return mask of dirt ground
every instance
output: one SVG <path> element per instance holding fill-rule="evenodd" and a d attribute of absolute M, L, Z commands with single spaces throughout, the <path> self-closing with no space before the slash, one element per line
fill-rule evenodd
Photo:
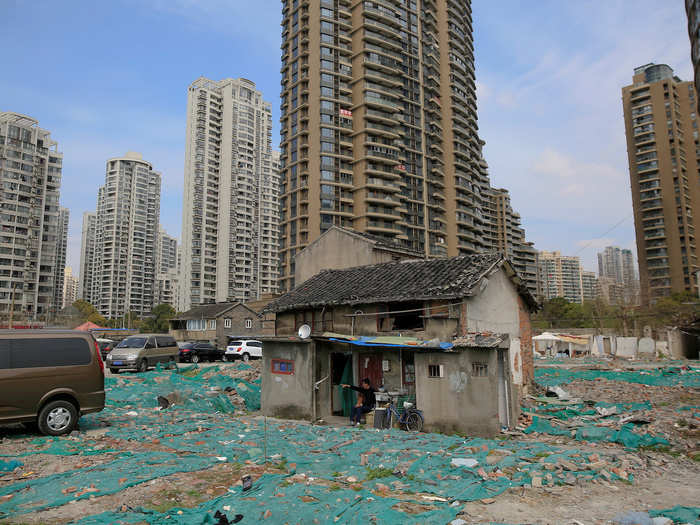
<path fill-rule="evenodd" d="M 460 510 L 457 517 L 467 523 L 554 524 L 598 525 L 612 523 L 615 517 L 626 512 L 670 508 L 676 505 L 698 506 L 700 499 L 700 457 L 693 452 L 698 451 L 697 412 L 680 413 L 675 409 L 681 405 L 700 406 L 700 389 L 677 387 L 655 387 L 610 381 L 575 381 L 565 386 L 569 393 L 586 399 L 611 402 L 648 401 L 654 406 L 649 415 L 653 430 L 669 437 L 672 446 L 660 452 L 651 450 L 626 450 L 619 444 L 579 442 L 565 436 L 537 435 L 502 436 L 504 447 L 511 440 L 552 444 L 563 450 L 574 450 L 584 458 L 593 475 L 605 470 L 607 476 L 589 480 L 586 476 L 565 478 L 569 467 L 563 462 L 552 466 L 552 473 L 560 473 L 565 481 L 562 485 L 528 486 L 509 489 L 496 497 L 477 501 L 449 503 Z M 283 458 L 276 458 L 264 465 L 253 461 L 225 462 L 190 472 L 179 472 L 143 482 L 112 494 L 74 500 L 64 505 L 0 520 L 1 524 L 65 524 L 105 511 L 128 511 L 141 508 L 171 516 L 173 523 L 180 523 L 178 509 L 190 509 L 219 496 L 231 493 L 231 488 L 240 485 L 242 476 L 249 475 L 255 480 L 265 473 L 290 475 L 284 483 L 371 490 L 379 496 L 388 496 L 405 501 L 396 507 L 407 515 L 433 508 L 436 504 L 429 494 L 412 493 L 395 484 L 390 476 L 377 485 L 363 480 L 333 478 L 329 475 L 314 477 L 312 473 L 294 475 L 294 465 L 288 465 Z M 0 459 L 11 459 L 15 455 L 24 465 L 12 472 L 0 472 L 0 512 L 9 495 L 2 496 L 3 487 L 77 469 L 90 469 L 111 461 L 127 450 L 174 453 L 184 457 L 187 453 L 167 446 L 164 440 L 155 439 L 141 442 L 123 441 L 109 436 L 110 427 L 86 429 L 64 439 L 78 447 L 90 442 L 91 454 L 58 455 L 46 454 L 19 455 L 35 448 L 36 435 L 27 435 L 20 426 L 0 427 Z M 233 376 L 254 380 L 259 371 L 259 363 L 253 363 L 255 368 Z M 269 523 L 277 523 L 266 511 L 255 519 L 245 519 L 242 524 L 268 519 Z M 68 494 L 80 494 L 92 488 L 75 486 L 68 489 Z M 237 417 L 242 421 L 259 421 L 255 414 Z M 206 439 L 207 427 L 192 431 Z M 442 479 L 443 472 L 428 473 Z M 609 471 L 620 475 L 609 477 Z"/>

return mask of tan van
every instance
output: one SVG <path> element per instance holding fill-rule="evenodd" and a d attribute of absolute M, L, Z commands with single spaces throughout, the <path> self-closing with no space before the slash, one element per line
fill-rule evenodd
<path fill-rule="evenodd" d="M 140 372 L 146 372 L 150 366 L 154 366 L 158 363 L 168 364 L 177 362 L 179 355 L 179 349 L 173 337 L 165 334 L 138 334 L 126 338 L 116 345 L 107 356 L 106 363 L 112 373 L 117 373 L 123 369 L 134 369 Z"/>
<path fill-rule="evenodd" d="M 43 434 L 60 435 L 70 433 L 76 426 L 80 415 L 103 410 L 105 401 L 104 382 L 104 367 L 96 342 L 89 333 L 77 331 L 41 330 L 0 330 L 0 423 L 36 423 Z"/>

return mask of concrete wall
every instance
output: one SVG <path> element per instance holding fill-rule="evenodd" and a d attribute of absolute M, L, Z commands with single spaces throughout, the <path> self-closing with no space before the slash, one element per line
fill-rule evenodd
<path fill-rule="evenodd" d="M 315 348 L 313 341 L 304 342 L 298 341 L 264 341 L 262 369 L 261 409 L 264 415 L 289 419 L 304 419 L 311 420 L 313 416 L 312 398 L 314 379 L 312 367 L 313 355 Z M 271 373 L 271 363 L 273 359 L 284 359 L 294 361 L 294 371 L 293 375 L 277 374 Z"/>
<path fill-rule="evenodd" d="M 616 356 L 620 357 L 629 358 L 636 358 L 638 350 L 638 341 L 636 337 L 616 337 Z"/>
<path fill-rule="evenodd" d="M 386 262 L 412 257 L 412 255 L 392 251 L 377 246 L 370 240 L 332 228 L 296 255 L 295 260 L 295 282 L 297 286 L 323 270 L 328 269 L 342 269 Z"/>
<path fill-rule="evenodd" d="M 180 342 L 191 341 L 207 341 L 217 344 L 217 330 L 176 330 L 171 329 L 168 334 L 175 338 L 175 340 Z"/>
<path fill-rule="evenodd" d="M 468 298 L 466 306 L 467 328 L 469 332 L 483 332 L 506 333 L 510 335 L 512 339 L 520 336 L 520 323 L 518 311 L 518 294 L 513 284 L 503 271 L 498 271 L 488 277 L 488 284 L 482 293 L 475 297 Z"/>
<path fill-rule="evenodd" d="M 496 350 L 470 350 L 457 353 L 429 353 L 415 352 L 417 402 L 424 415 L 426 430 L 450 433 L 461 433 L 485 437 L 495 435 L 500 429 L 498 409 L 498 362 Z M 488 377 L 472 377 L 472 362 L 484 363 L 488 364 Z M 428 378 L 428 365 L 444 365 L 444 378 Z"/>

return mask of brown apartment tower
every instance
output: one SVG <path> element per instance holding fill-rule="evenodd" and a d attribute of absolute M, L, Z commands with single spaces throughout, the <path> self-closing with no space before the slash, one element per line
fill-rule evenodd
<path fill-rule="evenodd" d="M 697 293 L 698 252 L 695 227 L 700 219 L 700 178 L 697 159 L 699 148 L 696 93 L 693 82 L 681 81 L 666 64 L 649 64 L 634 69 L 633 84 L 622 88 L 622 93 L 639 266 L 642 305 L 652 303 L 659 298 L 676 292 L 689 291 Z"/>
<path fill-rule="evenodd" d="M 489 183 L 478 134 L 470 1 L 460 0 L 283 0 L 282 43 L 280 289 L 293 288 L 294 255 L 333 224 L 384 237 L 432 258 L 472 253 L 490 248 L 484 239 L 483 199 Z"/>

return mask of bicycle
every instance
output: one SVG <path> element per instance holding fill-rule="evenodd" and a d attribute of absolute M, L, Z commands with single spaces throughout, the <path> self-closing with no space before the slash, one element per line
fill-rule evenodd
<path fill-rule="evenodd" d="M 406 431 L 415 432 L 419 432 L 423 429 L 424 420 L 422 412 L 413 406 L 413 403 L 407 402 L 403 402 L 404 410 L 402 414 L 399 413 L 394 403 L 394 396 L 390 396 L 390 402 L 386 409 L 385 421 L 387 428 L 391 428 L 392 424 L 392 419 L 394 416 L 400 425 L 404 426 Z"/>

